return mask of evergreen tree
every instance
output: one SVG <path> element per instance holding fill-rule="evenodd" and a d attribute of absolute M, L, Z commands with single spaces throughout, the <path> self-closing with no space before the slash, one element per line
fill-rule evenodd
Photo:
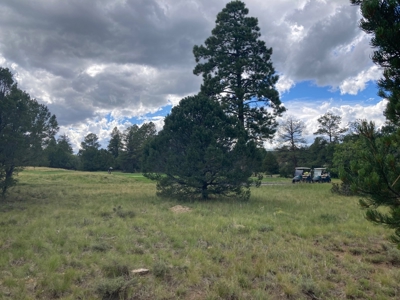
<path fill-rule="evenodd" d="M 100 146 L 97 135 L 93 133 L 89 133 L 89 134 L 85 136 L 84 141 L 81 142 L 81 148 L 78 154 L 81 159 L 81 166 L 83 170 L 88 171 L 92 171 L 105 170 L 109 168 L 109 166 L 105 166 L 101 164 L 100 155 L 100 149 L 99 151 Z"/>
<path fill-rule="evenodd" d="M 156 134 L 155 124 L 151 122 L 147 123 L 143 123 L 140 127 L 135 124 L 130 127 L 125 131 L 123 139 L 123 151 L 121 155 L 118 160 L 121 168 L 124 172 L 136 172 L 141 170 L 142 155 L 145 144 L 151 140 Z"/>
<path fill-rule="evenodd" d="M 115 159 L 111 153 L 108 150 L 104 149 L 100 149 L 97 154 L 96 157 L 96 163 L 98 167 L 98 170 L 108 170 L 110 167 L 115 165 Z"/>
<path fill-rule="evenodd" d="M 69 138 L 66 134 L 62 134 L 57 140 L 57 144 L 59 148 L 63 151 L 68 154 L 73 154 L 73 149 Z"/>
<path fill-rule="evenodd" d="M 343 172 L 346 173 L 350 172 L 350 167 L 352 162 L 357 160 L 362 150 L 360 135 L 355 131 L 346 135 L 343 140 L 343 143 L 337 144 L 335 146 L 333 157 L 332 165 L 334 172 L 338 173 L 340 178 L 344 178 Z M 361 122 L 356 125 L 355 129 L 356 131 L 357 126 L 360 126 Z"/>
<path fill-rule="evenodd" d="M 306 161 L 307 161 L 306 165 L 312 167 L 326 167 L 330 168 L 332 166 L 332 162 L 334 153 L 335 146 L 338 144 L 334 143 L 330 143 L 325 139 L 321 137 L 316 137 L 313 143 L 307 148 L 306 153 Z"/>
<path fill-rule="evenodd" d="M 111 138 L 107 147 L 107 150 L 111 153 L 114 158 L 118 158 L 122 148 L 122 135 L 120 131 L 115 126 L 111 134 Z"/>
<path fill-rule="evenodd" d="M 263 168 L 266 174 L 269 175 L 279 174 L 279 165 L 276 157 L 273 153 L 272 151 L 267 151 L 267 152 L 262 163 L 263 164 Z"/>
<path fill-rule="evenodd" d="M 400 130 L 393 134 L 383 135 L 377 131 L 373 122 L 362 121 L 358 128 L 358 140 L 344 148 L 342 145 L 341 153 L 335 153 L 335 157 L 340 163 L 339 176 L 345 184 L 350 186 L 353 193 L 355 193 L 363 197 L 360 201 L 361 206 L 367 209 L 366 216 L 368 220 L 378 224 L 383 224 L 396 230 L 392 240 L 400 246 L 400 160 L 399 156 L 400 140 Z M 379 209 L 382 207 L 388 207 L 386 211 Z M 346 149 L 348 156 L 344 155 Z"/>
<path fill-rule="evenodd" d="M 216 26 L 212 31 L 212 35 L 206 39 L 204 46 L 194 46 L 193 51 L 197 65 L 194 69 L 194 75 L 203 75 L 203 83 L 200 90 L 205 95 L 213 97 L 220 101 L 225 112 L 230 115 L 235 116 L 241 126 L 245 128 L 250 138 L 260 141 L 267 138 L 272 138 L 276 130 L 277 124 L 275 120 L 285 109 L 281 104 L 275 85 L 278 79 L 271 61 L 272 48 L 266 48 L 264 41 L 260 40 L 260 30 L 257 19 L 253 17 L 247 17 L 248 10 L 242 1 L 232 1 L 217 15 Z"/>
<path fill-rule="evenodd" d="M 341 135 L 347 131 L 347 128 L 340 128 L 341 118 L 340 116 L 333 114 L 329 112 L 318 118 L 319 125 L 318 126 L 318 130 L 313 134 L 316 135 L 326 135 L 328 138 L 329 143 L 331 143 L 339 141 L 341 137 Z"/>
<path fill-rule="evenodd" d="M 51 114 L 46 106 L 39 103 L 25 92 L 19 89 L 9 69 L 0 67 L 0 189 L 3 196 L 7 190 L 17 182 L 12 175 L 23 167 L 33 162 L 37 161 L 38 157 L 42 155 L 44 146 L 48 144 L 54 137 L 58 129 L 57 121 L 55 116 Z"/>
<path fill-rule="evenodd" d="M 136 123 L 126 129 L 123 135 L 123 151 L 119 157 L 118 161 L 121 168 L 124 172 L 130 172 L 132 173 L 140 169 L 139 156 L 139 147 L 140 147 L 138 135 L 139 127 Z"/>
<path fill-rule="evenodd" d="M 92 149 L 99 150 L 100 146 L 97 135 L 93 133 L 89 133 L 89 134 L 85 136 L 84 141 L 81 142 L 81 150 L 85 151 L 86 150 Z"/>
<path fill-rule="evenodd" d="M 257 150 L 254 142 L 246 142 L 245 133 L 237 123 L 235 119 L 225 114 L 220 105 L 216 102 L 203 95 L 199 95 L 182 99 L 178 105 L 172 109 L 171 114 L 166 117 L 163 129 L 145 148 L 144 171 L 146 171 L 145 176 L 157 181 L 158 195 L 188 199 L 193 199 L 197 197 L 208 200 L 212 195 L 235 195 L 248 199 L 250 193 L 249 188 L 249 179 L 254 168 L 253 158 L 257 155 Z"/>
<path fill-rule="evenodd" d="M 69 139 L 67 135 L 63 134 L 56 141 L 55 139 L 51 140 L 49 144 L 46 148 L 44 152 L 45 152 L 48 160 L 48 166 L 54 168 L 73 169 L 77 168 L 76 158 L 73 154 L 73 150 Z"/>
<path fill-rule="evenodd" d="M 383 76 L 378 82 L 380 96 L 389 100 L 385 112 L 386 118 L 396 124 L 400 125 L 400 50 L 400 0 L 350 0 L 352 4 L 360 5 L 362 16 L 360 23 L 360 27 L 367 33 L 372 35 L 371 44 L 375 49 L 372 59 L 374 63 L 382 67 L 384 71 Z"/>

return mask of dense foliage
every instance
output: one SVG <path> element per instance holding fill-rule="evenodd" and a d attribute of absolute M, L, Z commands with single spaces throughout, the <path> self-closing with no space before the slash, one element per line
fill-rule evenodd
<path fill-rule="evenodd" d="M 199 95 L 185 98 L 180 101 L 179 105 L 173 108 L 171 114 L 166 117 L 163 129 L 148 145 L 145 151 L 145 176 L 157 181 L 158 194 L 162 196 L 177 197 L 189 200 L 198 197 L 202 199 L 208 199 L 213 195 L 236 195 L 247 199 L 249 195 L 249 178 L 254 168 L 254 158 L 257 150 L 254 142 L 246 142 L 245 133 L 232 116 L 226 115 L 219 103 L 203 95 Z"/>
<path fill-rule="evenodd" d="M 77 156 L 73 155 L 73 150 L 69 139 L 67 135 L 63 134 L 57 140 L 53 138 L 49 143 L 45 149 L 43 154 L 45 161 L 40 161 L 38 165 L 46 165 L 53 168 L 73 169 L 75 170 L 79 168 L 79 160 Z"/>
<path fill-rule="evenodd" d="M 117 164 L 120 169 L 125 172 L 137 172 L 141 171 L 142 167 L 142 156 L 143 150 L 146 144 L 151 141 L 156 134 L 155 124 L 151 122 L 147 123 L 143 123 L 140 127 L 135 124 L 127 128 L 122 136 L 122 148 L 119 155 L 117 160 Z"/>
<path fill-rule="evenodd" d="M 362 196 L 360 203 L 362 207 L 367 208 L 366 218 L 375 223 L 387 225 L 390 228 L 396 229 L 392 240 L 400 244 L 400 168 L 400 159 L 399 155 L 400 139 L 400 131 L 390 134 L 384 134 L 380 131 L 376 129 L 373 122 L 362 121 L 357 127 L 357 131 L 354 137 L 340 146 L 335 154 L 335 159 L 340 166 L 339 173 L 344 185 L 349 187 L 352 193 Z M 378 208 L 387 206 L 389 210 L 384 212 Z"/>
<path fill-rule="evenodd" d="M 85 136 L 84 141 L 81 142 L 81 148 L 78 154 L 81 160 L 81 168 L 86 171 L 97 171 L 102 170 L 104 171 L 109 169 L 113 164 L 113 158 L 112 153 L 104 149 L 100 149 L 100 145 L 97 135 L 93 133 L 89 133 L 89 134 Z"/>
<path fill-rule="evenodd" d="M 42 149 L 54 136 L 59 128 L 55 116 L 51 114 L 45 105 L 40 104 L 27 93 L 19 89 L 9 69 L 0 67 L 0 191 L 3 196 L 7 190 L 17 182 L 14 177 L 14 173 L 34 160 L 41 153 Z"/>

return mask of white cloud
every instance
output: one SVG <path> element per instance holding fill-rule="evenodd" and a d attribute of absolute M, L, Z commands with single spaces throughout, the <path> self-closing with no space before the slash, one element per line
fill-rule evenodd
<path fill-rule="evenodd" d="M 375 81 L 382 77 L 382 70 L 378 66 L 374 65 L 369 68 L 369 69 L 361 71 L 360 73 L 353 77 L 347 78 L 341 83 L 339 87 L 342 95 L 345 94 L 357 95 L 358 93 L 366 88 L 366 84 L 370 81 Z"/>
<path fill-rule="evenodd" d="M 284 75 L 283 75 L 281 76 L 280 76 L 278 81 L 276 85 L 276 88 L 280 94 L 282 94 L 289 91 L 295 84 L 295 83 L 292 79 L 288 78 Z"/>
<path fill-rule="evenodd" d="M 105 65 L 101 65 L 95 64 L 87 68 L 85 72 L 89 75 L 89 76 L 94 77 L 100 73 L 102 73 L 104 71 L 105 67 Z"/>

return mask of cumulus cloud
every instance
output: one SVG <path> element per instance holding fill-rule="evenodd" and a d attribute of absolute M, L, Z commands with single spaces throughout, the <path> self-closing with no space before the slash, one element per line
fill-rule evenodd
<path fill-rule="evenodd" d="M 360 73 L 353 77 L 346 78 L 339 86 L 341 94 L 350 94 L 355 95 L 360 91 L 364 90 L 366 88 L 366 84 L 371 81 L 375 81 L 382 77 L 382 71 L 378 66 L 374 65 L 369 68 L 369 69 L 361 71 Z"/>
<path fill-rule="evenodd" d="M 229 0 L 94 0 L 82 1 L 78 0 L 62 1 L 32 0 L 28 1 L 4 1 L 0 3 L 0 65 L 11 69 L 15 74 L 20 86 L 39 101 L 46 104 L 57 117 L 63 131 L 72 138 L 76 147 L 87 133 L 95 132 L 105 144 L 112 128 L 128 126 L 128 119 L 144 120 L 148 114 L 152 114 L 160 129 L 165 113 L 155 117 L 164 107 L 175 106 L 184 96 L 196 94 L 200 90 L 201 78 L 192 74 L 195 63 L 192 52 L 193 46 L 203 44 L 215 25 L 216 16 Z M 278 1 L 246 0 L 251 15 L 258 18 L 263 41 L 273 49 L 272 61 L 281 78 L 276 86 L 281 94 L 287 92 L 300 81 L 309 80 L 320 86 L 339 88 L 342 93 L 356 94 L 362 91 L 368 82 L 378 79 L 380 72 L 370 61 L 371 48 L 369 44 L 370 37 L 361 32 L 358 26 L 358 8 L 350 5 L 348 0 L 282 0 Z"/>
<path fill-rule="evenodd" d="M 295 84 L 295 83 L 292 79 L 288 78 L 284 75 L 280 77 L 276 85 L 276 88 L 280 94 L 282 94 L 290 90 Z"/>

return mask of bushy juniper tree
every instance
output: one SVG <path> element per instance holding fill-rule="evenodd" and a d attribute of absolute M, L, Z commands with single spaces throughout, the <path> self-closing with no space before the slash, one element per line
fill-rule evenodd
<path fill-rule="evenodd" d="M 212 35 L 206 39 L 204 45 L 194 46 L 193 51 L 197 64 L 194 70 L 194 75 L 203 75 L 203 83 L 200 90 L 206 95 L 213 97 L 219 101 L 226 113 L 235 117 L 241 125 L 247 131 L 250 138 L 260 141 L 264 139 L 272 138 L 276 130 L 277 125 L 275 118 L 285 110 L 281 103 L 275 85 L 278 79 L 271 61 L 272 48 L 267 48 L 264 41 L 260 40 L 260 29 L 256 18 L 246 16 L 249 12 L 242 1 L 232 1 L 217 15 L 216 26 L 212 31 Z"/>
<path fill-rule="evenodd" d="M 165 119 L 164 129 L 146 146 L 144 154 L 145 158 L 144 165 L 145 176 L 157 181 L 158 196 L 176 197 L 191 200 L 196 198 L 207 199 L 214 195 L 235 195 L 247 199 L 249 195 L 249 178 L 254 168 L 254 159 L 257 155 L 257 149 L 254 142 L 246 142 L 245 131 L 239 126 L 234 118 L 225 114 L 219 103 L 199 93 L 200 95 L 184 98 L 180 102 Z"/>

